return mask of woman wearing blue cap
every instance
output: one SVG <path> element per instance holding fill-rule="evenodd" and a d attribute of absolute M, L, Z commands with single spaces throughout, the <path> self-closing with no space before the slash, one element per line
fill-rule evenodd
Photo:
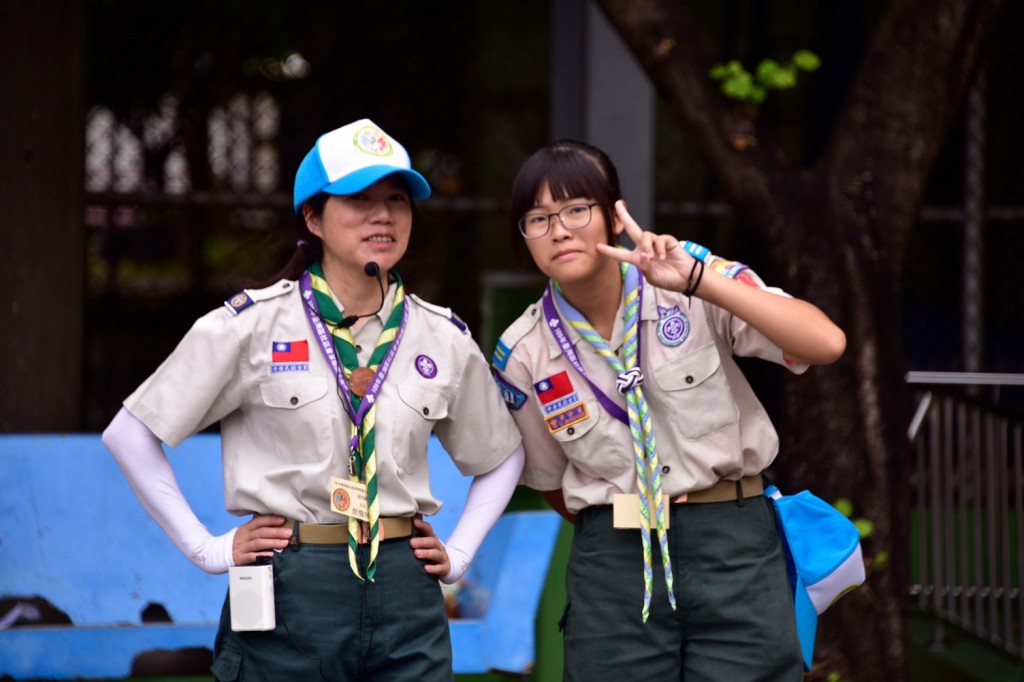
<path fill-rule="evenodd" d="M 412 168 L 405 148 L 365 118 L 322 135 L 300 165 L 295 179 L 294 208 L 302 218 L 302 240 L 278 282 L 266 288 L 243 291 L 197 321 L 166 361 L 128 399 L 102 436 L 144 506 L 186 556 L 208 573 L 232 572 L 232 582 L 254 563 L 273 572 L 274 617 L 252 619 L 227 598 L 215 646 L 213 672 L 217 680 L 452 680 L 450 638 L 438 579 L 451 584 L 461 576 L 513 492 L 524 462 L 520 437 L 499 396 L 485 360 L 464 325 L 451 312 L 407 293 L 396 266 L 407 249 L 415 211 L 413 201 L 429 197 L 429 184 Z M 198 520 L 178 488 L 160 441 L 173 446 L 217 421 L 221 425 L 227 510 L 254 518 L 215 538 Z M 447 544 L 420 517 L 440 508 L 429 487 L 427 442 L 435 433 L 462 473 L 474 476 L 465 510 Z"/>
<path fill-rule="evenodd" d="M 705 247 L 641 229 L 624 208 L 615 167 L 603 151 L 569 139 L 542 147 L 521 166 L 512 189 L 511 228 L 550 282 L 540 302 L 529 307 L 502 335 L 493 358 L 496 377 L 522 434 L 526 457 L 522 483 L 536 489 L 576 527 L 566 577 L 567 603 L 564 619 L 565 680 L 801 680 L 802 666 L 785 560 L 771 504 L 764 496 L 761 475 L 778 453 L 778 435 L 732 355 L 759 357 L 800 373 L 810 364 L 833 363 L 845 349 L 845 334 L 816 307 L 765 285 L 749 267 L 711 255 Z M 636 246 L 632 250 L 615 247 L 624 231 Z"/>

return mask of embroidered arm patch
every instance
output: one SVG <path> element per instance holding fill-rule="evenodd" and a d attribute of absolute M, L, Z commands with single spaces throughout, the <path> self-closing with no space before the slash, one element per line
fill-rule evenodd
<path fill-rule="evenodd" d="M 508 408 L 514 411 L 519 410 L 523 405 L 527 398 L 526 394 L 517 388 L 504 378 L 496 369 L 492 369 L 492 374 L 497 384 L 502 397 Z"/>
<path fill-rule="evenodd" d="M 715 257 L 710 266 L 711 269 L 731 279 L 734 279 L 750 286 L 761 289 L 767 288 L 765 284 L 757 274 L 745 264 L 735 261 L 729 261 Z"/>

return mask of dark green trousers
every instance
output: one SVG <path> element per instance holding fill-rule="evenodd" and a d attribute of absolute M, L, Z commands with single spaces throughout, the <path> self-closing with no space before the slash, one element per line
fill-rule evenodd
<path fill-rule="evenodd" d="M 346 545 L 306 545 L 274 554 L 276 630 L 265 632 L 232 632 L 230 625 L 230 604 L 226 598 L 214 650 L 213 674 L 218 681 L 314 682 L 327 679 L 332 682 L 364 680 L 406 682 L 412 680 L 447 682 L 453 681 L 451 641 L 438 579 L 424 572 L 422 562 L 414 557 L 407 537 L 381 542 L 375 583 L 361 583 L 350 570 Z M 360 552 L 361 565 L 365 565 L 368 548 L 362 545 Z"/>
<path fill-rule="evenodd" d="M 800 681 L 803 673 L 791 592 L 774 511 L 763 495 L 737 502 L 672 505 L 669 544 L 677 601 L 676 612 L 669 605 L 656 534 L 652 532 L 654 588 L 650 617 L 646 623 L 641 621 L 644 593 L 641 531 L 613 529 L 611 506 L 586 508 L 578 515 L 567 574 L 567 603 L 564 621 L 565 678 L 566 682 L 592 682 L 596 680 L 644 680 L 702 682 Z"/>

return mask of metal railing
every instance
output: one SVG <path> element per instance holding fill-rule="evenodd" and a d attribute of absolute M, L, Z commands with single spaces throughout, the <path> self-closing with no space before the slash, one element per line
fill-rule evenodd
<path fill-rule="evenodd" d="M 935 617 L 931 643 L 938 648 L 948 641 L 947 626 L 954 626 L 1024 661 L 1024 599 L 1021 591 L 1024 584 L 1024 457 L 1022 453 L 1024 421 L 965 395 L 957 395 L 949 386 L 969 386 L 974 392 L 983 387 L 1024 386 L 1024 374 L 940 373 L 910 372 L 906 382 L 920 387 L 917 408 L 907 433 L 916 455 L 914 480 L 912 594 L 920 611 Z"/>

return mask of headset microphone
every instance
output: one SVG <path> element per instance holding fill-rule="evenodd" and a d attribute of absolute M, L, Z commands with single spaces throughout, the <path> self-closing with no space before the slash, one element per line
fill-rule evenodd
<path fill-rule="evenodd" d="M 343 318 L 337 326 L 340 328 L 347 328 L 354 324 L 360 317 L 369 317 L 378 313 L 382 308 L 386 298 L 384 287 L 379 265 L 373 261 L 369 261 L 364 266 L 364 272 L 367 276 L 376 278 L 381 292 L 381 302 L 377 310 L 372 313 L 360 315 L 350 315 Z"/>

